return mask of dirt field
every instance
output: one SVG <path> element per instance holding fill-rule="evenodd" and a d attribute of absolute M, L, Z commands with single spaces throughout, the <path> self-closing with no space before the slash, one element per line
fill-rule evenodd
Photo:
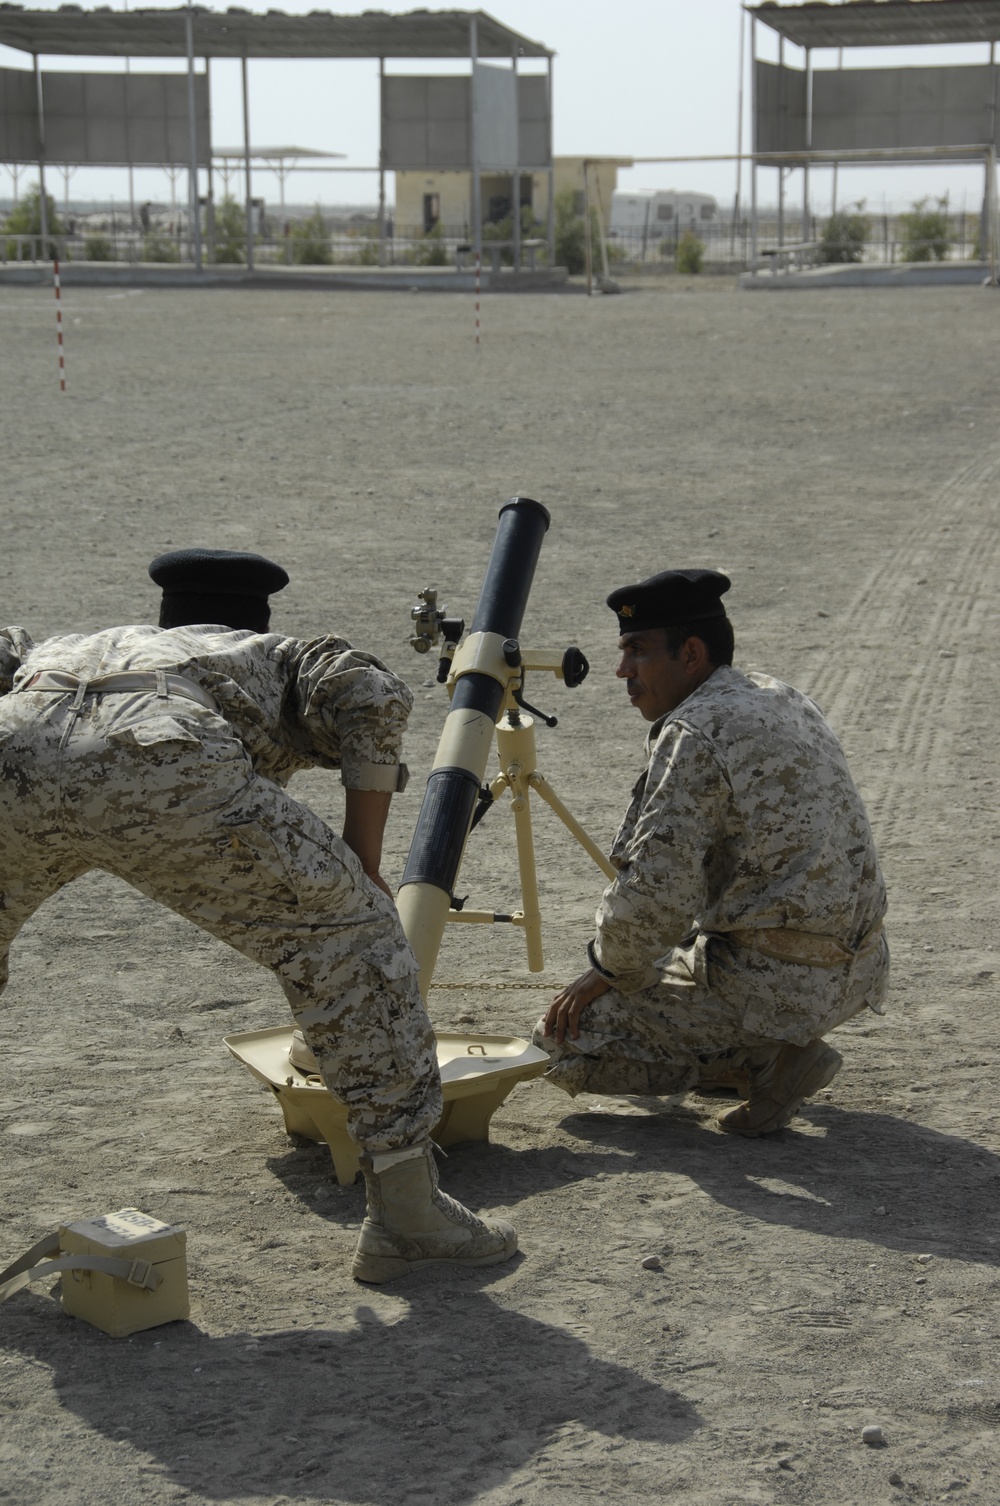
<path fill-rule="evenodd" d="M 464 1278 L 427 1273 L 375 1290 L 348 1277 L 363 1189 L 338 1189 L 325 1148 L 285 1137 L 276 1104 L 222 1048 L 223 1034 L 286 1022 L 286 1004 L 272 978 L 117 882 L 96 874 L 51 901 L 19 939 L 2 1008 L 2 1259 L 8 1261 L 60 1221 L 134 1205 L 188 1230 L 192 1319 L 116 1341 L 61 1313 L 43 1283 L 0 1309 L 0 1501 L 15 1506 L 161 1506 L 183 1500 L 214 1506 L 570 1506 L 682 1501 L 687 1506 L 861 1506 L 945 1500 L 996 1506 L 1000 1409 L 997 843 L 1000 748 L 997 343 L 1000 297 L 978 289 L 743 296 L 714 281 L 697 290 L 485 299 L 478 357 L 466 298 L 411 295 L 70 290 L 63 297 L 69 394 L 58 394 L 52 292 L 0 288 L 0 423 L 5 514 L 2 618 L 40 636 L 156 617 L 146 562 L 165 548 L 197 543 L 270 552 L 292 573 L 275 622 L 302 636 L 334 629 L 383 655 L 417 690 L 408 755 L 415 779 L 393 812 L 387 874 L 398 880 L 446 705 L 409 645 L 409 606 L 427 583 L 471 617 L 502 501 L 521 490 L 552 511 L 522 637 L 530 647 L 582 646 L 593 672 L 578 691 L 538 680 L 528 691 L 561 725 L 540 733 L 540 766 L 599 840 L 609 842 L 642 758 L 643 725 L 613 678 L 615 623 L 602 601 L 610 588 L 671 564 L 710 564 L 730 572 L 739 663 L 767 669 L 817 696 L 841 734 L 872 815 L 890 887 L 894 977 L 889 1010 L 838 1031 L 846 1066 L 830 1089 L 777 1138 L 747 1143 L 719 1133 L 711 1100 L 569 1100 L 538 1081 L 517 1089 L 494 1122 L 494 1142 L 451 1152 L 443 1184 L 474 1207 L 508 1212 L 524 1250 L 514 1264 Z M 430 1004 L 435 1023 L 526 1034 L 554 987 L 580 971 L 602 880 L 543 809 L 536 815 L 548 955 L 540 982 L 510 930 L 455 928 L 446 939 Z M 474 835 L 458 886 L 477 907 L 516 903 L 513 822 L 500 810 Z M 337 822 L 339 783 L 319 774 L 298 779 L 296 791 Z M 884 1446 L 862 1443 L 864 1424 L 882 1425 Z"/>

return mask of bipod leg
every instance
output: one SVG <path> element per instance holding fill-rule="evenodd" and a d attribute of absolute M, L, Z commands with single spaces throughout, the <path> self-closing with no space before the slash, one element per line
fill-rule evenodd
<path fill-rule="evenodd" d="M 609 880 L 613 881 L 617 872 L 599 847 L 561 801 L 543 775 L 535 768 L 527 776 L 527 782 L 549 806 Z"/>
<path fill-rule="evenodd" d="M 541 920 L 530 806 L 530 776 L 534 773 L 536 757 L 533 718 L 522 715 L 515 724 L 505 723 L 497 724 L 496 735 L 502 774 L 511 791 L 512 799 L 511 808 L 514 817 L 523 913 L 519 922 L 525 934 L 529 971 L 540 972 L 545 968 L 541 936 Z"/>

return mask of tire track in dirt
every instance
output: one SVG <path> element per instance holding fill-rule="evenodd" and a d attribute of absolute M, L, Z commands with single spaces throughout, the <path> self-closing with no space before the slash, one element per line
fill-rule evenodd
<path fill-rule="evenodd" d="M 957 744 L 967 736 L 968 710 L 981 686 L 979 648 L 1000 576 L 1000 523 L 997 500 L 1000 489 L 1000 443 L 968 462 L 910 516 L 907 539 L 871 570 L 851 602 L 835 660 L 825 664 L 818 687 L 819 700 L 849 746 L 860 738 L 872 749 L 866 783 L 868 807 L 883 840 L 891 838 L 900 822 L 908 823 L 934 799 L 935 786 L 950 767 Z"/>

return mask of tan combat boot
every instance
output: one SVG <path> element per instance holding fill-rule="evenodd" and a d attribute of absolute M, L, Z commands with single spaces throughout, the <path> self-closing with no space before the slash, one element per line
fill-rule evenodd
<path fill-rule="evenodd" d="M 383 1283 L 428 1265 L 442 1263 L 471 1267 L 499 1264 L 517 1252 L 517 1233 L 507 1221 L 483 1221 L 440 1189 L 432 1151 L 427 1143 L 397 1151 L 360 1159 L 367 1186 L 368 1208 L 354 1257 L 352 1275 L 359 1281 Z"/>
<path fill-rule="evenodd" d="M 724 1131 L 751 1137 L 772 1133 L 788 1125 L 802 1103 L 832 1081 L 842 1065 L 841 1055 L 817 1038 L 803 1047 L 788 1044 L 782 1045 L 764 1062 L 750 1067 L 750 1087 L 747 1101 L 719 1115 L 718 1122 Z"/>

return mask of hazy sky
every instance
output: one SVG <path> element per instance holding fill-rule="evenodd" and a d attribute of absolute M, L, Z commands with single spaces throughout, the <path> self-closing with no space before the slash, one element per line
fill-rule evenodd
<path fill-rule="evenodd" d="M 505 23 L 554 49 L 554 137 L 556 154 L 617 154 L 636 156 L 733 153 L 736 149 L 741 6 L 736 0 L 498 0 L 485 8 Z M 348 162 L 364 166 L 377 160 L 378 113 L 377 62 L 249 62 L 251 134 L 253 145 L 293 144 L 346 153 Z M 950 191 L 954 207 L 977 208 L 982 192 L 982 168 L 951 165 L 889 170 L 883 166 L 840 172 L 839 199 L 867 196 L 869 207 L 905 206 L 916 196 Z M 621 175 L 620 187 L 698 188 L 731 203 L 735 186 L 736 164 L 644 165 Z M 376 178 L 365 175 L 302 175 L 291 178 L 286 192 L 290 202 L 371 203 L 377 198 Z M 238 62 L 212 63 L 213 139 L 217 146 L 237 146 L 243 141 Z M 987 62 L 986 44 L 974 47 L 877 49 L 848 53 L 850 66 Z M 91 169 L 74 174 L 69 191 L 73 197 L 128 196 L 126 172 Z M 169 187 L 164 172 L 136 171 L 136 198 L 169 199 Z M 44 58 L 43 69 L 120 70 L 121 61 Z M 364 0 L 331 7 L 340 13 L 356 13 L 375 7 L 398 14 L 416 7 L 387 0 Z M 830 203 L 831 173 L 814 171 L 813 210 L 824 212 Z M 279 190 L 272 174 L 255 175 L 255 191 L 276 204 Z M 449 72 L 449 64 L 390 63 L 391 72 Z M 777 59 L 777 36 L 759 24 L 759 55 Z M 316 0 L 276 0 L 276 8 L 302 14 L 317 8 Z M 24 54 L 0 47 L 0 67 L 31 65 Z M 174 71 L 176 62 L 148 60 L 132 64 L 134 70 Z M 774 198 L 774 172 L 760 173 L 761 199 Z M 814 52 L 814 67 L 835 66 L 834 51 Z M 62 174 L 53 169 L 50 189 L 61 202 L 64 190 Z M 0 196 L 10 195 L 11 173 L 0 168 Z M 57 9 L 60 0 L 37 0 L 29 9 Z M 789 46 L 785 60 L 798 66 L 803 55 Z M 798 174 L 789 185 L 790 199 L 799 203 Z M 246 8 L 262 11 L 269 7 L 258 2 Z"/>

